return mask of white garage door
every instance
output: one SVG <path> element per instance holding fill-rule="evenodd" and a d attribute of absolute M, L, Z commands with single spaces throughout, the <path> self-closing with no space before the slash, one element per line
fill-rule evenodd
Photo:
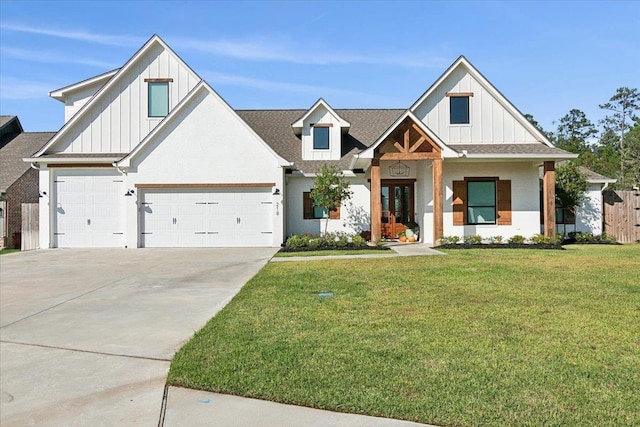
<path fill-rule="evenodd" d="M 58 172 L 55 176 L 53 246 L 62 248 L 83 247 L 122 247 L 124 243 L 124 231 L 122 211 L 125 191 L 122 178 L 110 171 L 80 172 L 68 171 L 70 172 Z"/>
<path fill-rule="evenodd" d="M 145 190 L 142 195 L 141 212 L 141 247 L 227 247 L 238 246 L 243 247 L 272 246 L 273 218 L 271 187 L 259 188 L 245 188 L 183 189 L 161 189 Z"/>

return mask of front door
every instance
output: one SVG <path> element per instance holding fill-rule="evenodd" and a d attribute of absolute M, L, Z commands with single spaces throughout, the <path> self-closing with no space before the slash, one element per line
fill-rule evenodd
<path fill-rule="evenodd" d="M 396 238 L 400 232 L 404 231 L 407 223 L 414 221 L 414 180 L 382 180 L 381 185 L 381 193 L 382 215 L 381 219 L 382 225 L 382 236 L 385 238 Z"/>

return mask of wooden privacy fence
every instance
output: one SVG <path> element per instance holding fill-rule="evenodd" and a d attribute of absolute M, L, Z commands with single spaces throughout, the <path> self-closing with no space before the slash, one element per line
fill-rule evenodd
<path fill-rule="evenodd" d="M 640 243 L 640 191 L 604 191 L 604 232 L 609 235 L 615 236 L 617 241 L 623 243 Z"/>
<path fill-rule="evenodd" d="M 35 203 L 32 204 L 22 203 L 22 220 L 21 243 L 21 251 L 37 249 L 39 248 L 39 204 Z"/>

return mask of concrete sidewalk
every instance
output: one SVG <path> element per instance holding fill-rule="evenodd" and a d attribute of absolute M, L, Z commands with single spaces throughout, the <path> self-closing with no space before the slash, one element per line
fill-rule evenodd
<path fill-rule="evenodd" d="M 307 256 L 289 257 L 273 257 L 270 262 L 312 261 L 318 261 L 332 259 L 363 259 L 386 258 L 402 256 L 419 256 L 446 255 L 438 251 L 423 243 L 394 243 L 388 244 L 392 251 L 374 251 L 370 254 L 344 255 Z"/>
<path fill-rule="evenodd" d="M 174 387 L 170 387 L 168 391 L 167 406 L 163 425 L 167 427 L 193 427 L 217 425 L 228 427 L 349 427 L 424 427 L 429 425 L 391 419 L 334 412 L 240 397 Z"/>

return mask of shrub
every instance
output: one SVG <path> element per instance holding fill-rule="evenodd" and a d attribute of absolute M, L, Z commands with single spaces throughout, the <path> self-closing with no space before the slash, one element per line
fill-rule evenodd
<path fill-rule="evenodd" d="M 511 244 L 524 244 L 526 239 L 525 238 L 524 236 L 520 235 L 514 235 L 508 239 L 508 243 Z"/>
<path fill-rule="evenodd" d="M 591 233 L 577 233 L 575 236 L 576 241 L 580 243 L 589 242 L 595 241 L 594 240 L 594 235 Z"/>
<path fill-rule="evenodd" d="M 295 248 L 299 248 L 308 246 L 310 238 L 306 235 L 293 235 L 287 239 L 286 243 L 286 247 Z"/>
<path fill-rule="evenodd" d="M 472 245 L 476 244 L 481 244 L 482 242 L 482 237 L 479 235 L 475 234 L 475 235 L 468 236 L 464 236 L 464 240 L 463 240 L 465 244 L 469 244 Z"/>
<path fill-rule="evenodd" d="M 503 240 L 503 236 L 499 235 L 495 236 L 489 237 L 489 243 L 494 244 L 502 244 L 504 239 Z"/>
<path fill-rule="evenodd" d="M 323 242 L 323 239 L 318 237 L 314 238 L 309 239 L 308 243 L 308 247 L 313 249 L 317 248 L 321 246 Z"/>
<path fill-rule="evenodd" d="M 539 233 L 532 236 L 530 240 L 532 244 L 543 244 L 547 243 L 547 239 L 548 240 L 544 235 Z"/>
<path fill-rule="evenodd" d="M 362 247 L 366 245 L 366 242 L 364 238 L 360 235 L 354 235 L 352 238 L 352 242 L 355 247 Z"/>
<path fill-rule="evenodd" d="M 460 237 L 458 236 L 444 236 L 440 238 L 440 244 L 444 245 L 448 245 L 450 244 L 454 245 L 458 243 L 460 241 Z"/>

